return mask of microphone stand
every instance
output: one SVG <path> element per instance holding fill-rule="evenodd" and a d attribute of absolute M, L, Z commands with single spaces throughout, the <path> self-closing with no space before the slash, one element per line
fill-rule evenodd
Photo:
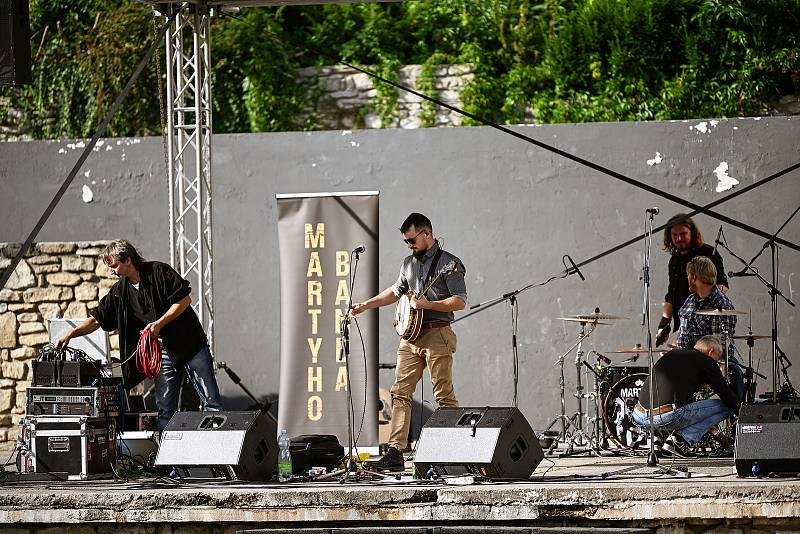
<path fill-rule="evenodd" d="M 454 323 L 465 319 L 492 307 L 504 301 L 508 301 L 511 307 L 511 322 L 512 332 L 511 336 L 513 371 L 513 406 L 518 407 L 518 377 L 519 365 L 517 339 L 517 328 L 518 308 L 517 295 L 531 288 L 543 286 L 558 278 L 565 278 L 572 274 L 578 274 L 577 268 L 568 268 L 557 275 L 551 276 L 544 281 L 532 283 L 518 289 L 513 290 L 500 296 L 474 305 L 468 309 L 475 310 L 452 321 Z"/>
<path fill-rule="evenodd" d="M 654 402 L 655 383 L 654 378 L 654 363 L 650 315 L 650 268 L 651 248 L 653 229 L 653 221 L 655 210 L 647 209 L 645 217 L 645 249 L 642 278 L 643 284 L 643 294 L 642 325 L 646 327 L 648 356 L 649 360 L 649 408 L 647 412 L 650 436 L 649 441 L 650 445 L 646 465 L 657 469 L 663 474 L 668 474 L 680 477 L 687 478 L 692 475 L 687 471 L 681 471 L 659 464 L 654 448 L 655 436 L 655 431 L 652 411 Z M 633 466 L 613 472 L 602 474 L 602 479 L 612 475 L 627 473 L 641 468 L 644 466 Z"/>
<path fill-rule="evenodd" d="M 269 417 L 277 426 L 277 420 L 270 411 L 273 402 L 266 402 L 266 403 L 259 401 L 241 381 L 240 377 L 224 362 L 217 362 L 215 366 L 219 369 L 223 369 L 231 380 L 244 391 L 244 392 L 254 403 L 254 407 Z"/>
<path fill-rule="evenodd" d="M 358 471 L 383 479 L 391 478 L 391 476 L 374 471 L 363 469 L 358 469 L 352 451 L 358 447 L 355 443 L 354 420 L 352 405 L 352 392 L 350 376 L 350 325 L 351 321 L 349 313 L 352 308 L 352 298 L 359 257 L 364 248 L 357 248 L 351 252 L 350 262 L 352 267 L 349 279 L 349 299 L 347 309 L 342 319 L 340 331 L 341 341 L 340 358 L 344 358 L 347 384 L 346 393 L 346 402 L 348 434 L 347 461 L 344 469 L 336 470 L 317 478 L 316 480 L 323 480 L 342 475 L 339 483 L 345 484 L 350 475 Z M 355 262 L 351 259 L 355 254 Z"/>
<path fill-rule="evenodd" d="M 781 296 L 792 308 L 797 306 L 777 288 L 778 264 L 778 247 L 775 240 L 777 236 L 782 230 L 800 210 L 800 206 L 795 210 L 762 247 L 750 261 L 746 262 L 730 250 L 723 235 L 723 239 L 719 243 L 722 247 L 738 260 L 744 264 L 743 270 L 739 273 L 730 273 L 729 277 L 738 274 L 754 276 L 769 290 L 771 302 L 771 322 L 772 356 L 773 386 L 772 392 L 773 402 L 778 403 L 778 375 L 783 370 L 786 377 L 785 368 L 779 369 L 780 361 L 787 358 L 778 345 L 777 339 L 778 331 L 778 309 L 777 296 Z M 771 261 L 772 283 L 768 282 L 752 265 L 768 246 L 771 250 Z"/>
<path fill-rule="evenodd" d="M 350 317 L 349 313 L 352 308 L 352 298 L 358 262 L 360 257 L 358 249 L 351 253 L 350 260 L 352 267 L 351 271 L 352 275 L 349 278 L 349 300 L 346 312 L 343 316 L 340 331 L 341 339 L 340 356 L 345 360 L 345 368 L 347 380 L 346 397 L 347 424 L 348 440 L 348 450 L 347 461 L 342 479 L 341 478 L 340 483 L 345 483 L 349 476 L 356 469 L 356 463 L 353 457 L 354 441 L 354 430 L 352 406 L 352 389 L 350 379 L 350 347 L 349 343 L 350 337 Z M 355 262 L 353 262 L 353 254 L 355 257 Z"/>

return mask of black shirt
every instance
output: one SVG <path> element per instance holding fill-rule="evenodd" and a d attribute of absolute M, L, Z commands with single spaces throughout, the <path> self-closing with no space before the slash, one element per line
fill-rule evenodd
<path fill-rule="evenodd" d="M 732 412 L 738 412 L 739 401 L 736 395 L 727 384 L 716 362 L 708 356 L 694 349 L 674 349 L 659 359 L 654 366 L 653 373 L 655 377 L 654 398 L 655 407 L 670 404 L 681 406 L 689 404 L 693 401 L 692 395 L 704 384 L 708 384 Z M 649 408 L 650 401 L 649 394 L 651 381 L 648 377 L 640 391 L 639 402 L 644 408 Z"/>
<path fill-rule="evenodd" d="M 91 314 L 105 331 L 119 330 L 121 350 L 126 358 L 135 351 L 141 330 L 145 325 L 158 319 L 174 304 L 192 293 L 189 283 L 167 264 L 156 261 L 142 263 L 139 269 L 140 280 L 138 290 L 125 276 L 115 283 L 107 295 L 100 300 L 99 305 Z M 206 335 L 193 309 L 189 306 L 184 312 L 162 328 L 160 335 L 173 363 L 177 365 L 184 365 L 208 343 Z M 126 380 L 127 388 L 131 386 Z"/>
<path fill-rule="evenodd" d="M 710 246 L 705 244 L 684 254 L 676 252 L 671 255 L 668 266 L 669 279 L 667 292 L 663 301 L 672 304 L 674 331 L 678 330 L 680 321 L 678 313 L 689 294 L 689 287 L 686 269 L 687 264 L 694 258 L 698 256 L 705 256 L 711 259 L 716 268 L 717 274 L 716 284 L 728 287 L 728 280 L 725 274 L 722 257 Z"/>

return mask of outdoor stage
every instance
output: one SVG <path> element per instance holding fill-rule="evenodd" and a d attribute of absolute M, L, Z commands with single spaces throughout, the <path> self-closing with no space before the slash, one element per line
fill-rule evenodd
<path fill-rule="evenodd" d="M 123 481 L 4 483 L 0 487 L 0 528 L 17 532 L 32 532 L 62 524 L 57 532 L 185 532 L 234 532 L 242 530 L 283 529 L 293 532 L 374 532 L 377 526 L 392 532 L 491 532 L 576 531 L 576 527 L 593 527 L 592 532 L 725 532 L 800 532 L 800 478 L 737 479 L 731 458 L 699 458 L 670 462 L 662 459 L 662 465 L 688 469 L 688 478 L 672 478 L 646 466 L 644 457 L 581 457 L 561 458 L 548 456 L 542 461 L 529 481 L 508 483 L 479 483 L 461 486 L 403 478 L 386 482 L 244 483 L 235 482 L 179 483 L 146 479 Z M 617 475 L 612 472 L 630 466 L 642 466 L 638 471 Z"/>

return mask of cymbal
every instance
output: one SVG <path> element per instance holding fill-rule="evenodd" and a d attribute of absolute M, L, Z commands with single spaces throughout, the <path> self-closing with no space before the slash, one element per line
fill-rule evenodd
<path fill-rule="evenodd" d="M 627 317 L 620 316 L 616 315 L 615 315 L 596 312 L 588 314 L 580 314 L 567 316 L 567 317 L 575 320 L 579 320 L 585 322 L 592 322 L 598 320 L 606 320 L 627 319 Z M 563 320 L 567 318 L 560 317 L 559 319 Z"/>
<path fill-rule="evenodd" d="M 633 354 L 640 354 L 649 352 L 646 347 L 637 346 L 637 347 L 621 349 L 606 351 L 606 353 Z M 663 353 L 667 351 L 659 349 L 653 348 L 653 353 Z"/>
<path fill-rule="evenodd" d="M 565 321 L 596 324 L 597 325 L 610 325 L 611 323 L 592 319 L 592 320 L 585 319 L 576 317 L 557 317 L 557 319 Z"/>
<path fill-rule="evenodd" d="M 749 312 L 731 309 L 715 309 L 710 310 L 701 310 L 693 312 L 698 315 L 711 316 L 726 316 L 745 315 L 749 313 Z"/>
<path fill-rule="evenodd" d="M 730 336 L 731 339 L 746 339 L 750 338 L 755 339 L 767 339 L 771 338 L 771 335 L 758 335 L 752 334 L 754 335 L 740 335 Z"/>

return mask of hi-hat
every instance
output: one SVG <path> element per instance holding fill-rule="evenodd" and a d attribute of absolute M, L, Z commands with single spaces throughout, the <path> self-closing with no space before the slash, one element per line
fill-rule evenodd
<path fill-rule="evenodd" d="M 649 352 L 648 348 L 639 346 L 637 345 L 636 347 L 606 351 L 608 353 L 633 354 L 640 354 Z M 654 353 L 663 353 L 667 351 L 659 349 L 652 348 Z"/>
<path fill-rule="evenodd" d="M 572 315 L 565 317 L 559 317 L 559 319 L 566 320 L 568 319 L 577 320 L 585 322 L 591 322 L 599 320 L 607 320 L 628 319 L 626 317 L 615 315 L 595 312 L 588 314 L 582 314 Z"/>
<path fill-rule="evenodd" d="M 731 339 L 767 339 L 771 338 L 771 335 L 758 335 L 752 334 L 754 335 L 740 335 L 730 336 Z"/>
<path fill-rule="evenodd" d="M 713 309 L 711 310 L 701 310 L 693 312 L 697 315 L 712 316 L 726 316 L 745 315 L 749 312 L 731 309 Z"/>
<path fill-rule="evenodd" d="M 591 320 L 582 318 L 574 317 L 558 317 L 557 319 L 565 321 L 596 324 L 597 325 L 608 325 L 612 323 L 607 322 L 603 322 L 598 320 L 592 319 Z"/>

